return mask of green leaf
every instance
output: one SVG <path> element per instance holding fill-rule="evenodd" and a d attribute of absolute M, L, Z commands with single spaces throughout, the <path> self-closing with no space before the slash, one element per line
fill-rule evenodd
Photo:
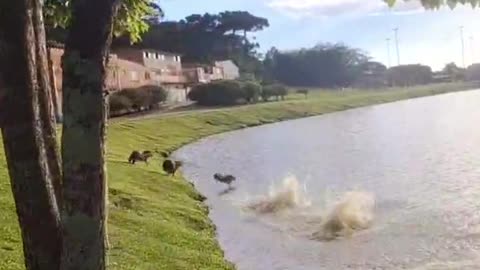
<path fill-rule="evenodd" d="M 129 35 L 132 42 L 136 42 L 140 41 L 142 36 L 148 29 L 148 20 L 163 18 L 163 12 L 159 6 L 155 2 L 155 0 L 121 0 L 119 11 L 114 26 L 114 35 L 117 36 L 127 33 Z M 71 18 L 71 0 L 45 0 L 44 5 L 44 13 L 46 25 L 53 28 L 59 27 L 66 29 Z"/>
<path fill-rule="evenodd" d="M 393 7 L 396 1 L 394 0 L 383 0 L 390 6 L 388 7 Z"/>
<path fill-rule="evenodd" d="M 456 7 L 457 3 L 457 1 L 453 0 L 447 0 L 447 5 L 452 9 L 454 9 Z"/>
<path fill-rule="evenodd" d="M 446 5 L 452 9 L 454 9 L 457 5 L 458 4 L 465 4 L 469 3 L 472 7 L 472 8 L 476 8 L 479 4 L 480 0 L 404 0 L 407 1 L 418 1 L 427 9 L 436 9 Z M 385 2 L 391 7 L 398 1 L 395 0 L 382 0 Z"/>

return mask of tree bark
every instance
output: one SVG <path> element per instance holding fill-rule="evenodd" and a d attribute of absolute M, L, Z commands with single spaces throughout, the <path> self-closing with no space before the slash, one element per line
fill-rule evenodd
<path fill-rule="evenodd" d="M 63 59 L 63 132 L 62 141 L 64 206 L 62 212 L 62 218 L 64 229 L 62 264 L 62 270 L 100 270 L 106 268 L 106 209 L 105 205 L 107 193 L 105 159 L 106 98 L 104 94 L 104 85 L 106 74 L 106 65 L 108 61 L 108 52 L 111 41 L 113 20 L 118 8 L 118 2 L 114 0 L 85 0 L 73 2 L 73 8 L 72 21 Z"/>
<path fill-rule="evenodd" d="M 48 163 L 54 190 L 55 192 L 58 207 L 61 208 L 62 196 L 62 180 L 59 151 L 57 142 L 56 129 L 56 119 L 53 108 L 53 98 L 51 94 L 52 93 L 49 68 L 47 56 L 48 56 L 46 45 L 46 36 L 41 3 L 38 1 L 33 1 L 34 6 L 33 15 L 35 22 L 34 27 L 36 46 L 37 74 L 40 86 L 39 91 L 40 114 L 45 144 Z"/>
<path fill-rule="evenodd" d="M 42 24 L 40 0 L 18 0 L 16 1 L 1 1 L 0 6 L 0 83 L 2 87 L 1 114 L 2 135 L 12 189 L 21 230 L 26 269 L 31 270 L 54 270 L 59 269 L 61 248 L 61 233 L 59 213 L 52 181 L 52 172 L 49 167 L 48 156 L 45 139 L 55 137 L 54 133 L 43 128 L 49 123 L 43 123 L 45 108 L 41 103 L 45 101 L 43 95 L 46 91 L 44 74 L 41 64 L 44 43 L 40 40 L 44 34 L 41 30 Z"/>

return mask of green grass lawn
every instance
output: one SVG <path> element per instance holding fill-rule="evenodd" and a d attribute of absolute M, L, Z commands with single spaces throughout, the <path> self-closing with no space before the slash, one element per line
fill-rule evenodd
<path fill-rule="evenodd" d="M 173 178 L 165 176 L 161 171 L 160 158 L 156 157 L 149 166 L 142 164 L 132 166 L 127 163 L 128 156 L 132 150 L 161 150 L 172 151 L 186 144 L 206 136 L 231 130 L 302 117 L 315 115 L 362 106 L 410 98 L 475 88 L 475 85 L 457 84 L 441 84 L 414 88 L 367 91 L 346 91 L 342 92 L 320 91 L 312 92 L 307 100 L 301 95 L 293 95 L 283 102 L 271 102 L 199 113 L 194 111 L 183 114 L 137 120 L 128 120 L 116 121 L 108 127 L 108 169 L 110 193 L 110 211 L 109 226 L 110 240 L 113 246 L 109 256 L 110 269 L 136 269 L 140 270 L 175 269 L 233 269 L 232 265 L 226 262 L 215 238 L 214 226 L 208 218 L 208 210 L 201 200 L 202 198 L 189 183 L 180 177 Z M 5 161 L 5 155 L 1 153 L 0 161 L 0 269 L 11 270 L 24 269 L 21 242 Z"/>

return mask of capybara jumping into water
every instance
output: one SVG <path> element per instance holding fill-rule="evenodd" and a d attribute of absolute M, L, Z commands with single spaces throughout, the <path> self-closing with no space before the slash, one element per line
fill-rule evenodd
<path fill-rule="evenodd" d="M 223 175 L 219 173 L 217 173 L 214 175 L 214 179 L 219 182 L 226 184 L 231 188 L 231 183 L 237 180 L 236 179 L 233 175 Z"/>

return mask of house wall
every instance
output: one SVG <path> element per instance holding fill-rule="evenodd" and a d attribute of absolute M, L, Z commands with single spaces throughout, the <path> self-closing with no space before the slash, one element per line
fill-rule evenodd
<path fill-rule="evenodd" d="M 128 88 L 137 88 L 150 85 L 159 85 L 163 87 L 167 90 L 167 102 L 173 103 L 184 102 L 187 100 L 187 88 L 185 88 L 186 78 L 183 74 L 181 67 L 181 62 L 172 60 L 180 60 L 180 58 L 172 59 L 164 62 L 163 64 L 151 61 L 149 64 L 150 68 L 144 65 L 144 59 L 142 51 L 138 50 L 121 50 L 119 55 L 114 53 L 110 57 L 109 66 L 107 70 L 106 83 L 106 87 L 111 91 L 116 91 Z M 56 86 L 57 96 L 57 107 L 62 108 L 62 88 L 63 78 L 61 60 L 64 52 L 63 49 L 53 48 L 49 48 L 51 57 L 53 72 L 54 70 L 54 82 Z"/>
<path fill-rule="evenodd" d="M 175 56 L 171 55 L 165 56 L 165 61 L 158 59 L 144 59 L 144 53 L 140 50 L 126 49 L 116 51 L 111 56 L 107 73 L 106 84 L 109 89 L 114 90 L 118 90 L 126 88 L 137 88 L 142 86 L 151 85 L 176 84 L 183 84 L 187 81 L 181 69 L 181 61 L 180 56 Z M 56 80 L 57 90 L 61 90 L 63 77 L 62 75 L 61 60 L 63 53 L 63 49 L 51 48 L 51 56 Z"/>
<path fill-rule="evenodd" d="M 224 73 L 224 71 L 222 67 L 214 66 L 213 65 L 207 74 L 209 82 L 210 81 L 222 80 L 225 78 Z"/>
<path fill-rule="evenodd" d="M 223 68 L 216 66 L 194 65 L 190 65 L 190 67 L 183 69 L 184 76 L 187 82 L 191 84 L 204 83 L 208 83 L 212 81 L 220 80 L 224 79 Z"/>
<path fill-rule="evenodd" d="M 194 65 L 182 69 L 181 56 L 173 54 L 148 50 L 126 49 L 115 50 L 110 57 L 109 66 L 107 70 L 106 82 L 106 86 L 109 90 L 114 91 L 129 88 L 139 88 L 143 86 L 154 85 L 159 85 L 166 89 L 168 93 L 167 101 L 173 103 L 186 101 L 189 90 L 188 85 L 192 85 L 225 79 L 236 79 L 240 77 L 238 68 L 231 60 L 218 62 L 214 66 Z M 62 76 L 61 59 L 63 55 L 63 49 L 49 48 L 52 61 L 58 100 L 57 102 L 61 109 L 62 99 Z"/>
<path fill-rule="evenodd" d="M 149 50 L 123 49 L 119 50 L 115 50 L 115 53 L 118 57 L 120 62 L 119 64 L 120 68 L 125 67 L 128 65 L 134 66 L 130 62 L 132 62 L 139 66 L 135 70 L 143 73 L 143 77 L 139 79 L 141 83 L 156 84 L 179 84 L 187 82 L 182 71 L 181 56 L 162 52 L 157 52 Z M 134 79 L 134 75 L 132 75 Z"/>
<path fill-rule="evenodd" d="M 111 52 L 116 55 L 117 55 L 118 58 L 121 59 L 139 64 L 139 65 L 143 65 L 143 55 L 142 50 L 132 49 L 116 49 Z"/>
<path fill-rule="evenodd" d="M 160 85 L 160 82 L 156 80 L 155 73 L 140 64 L 126 60 L 122 59 L 117 59 L 111 69 L 111 76 L 108 76 L 107 82 L 107 86 L 113 90 L 119 90 L 129 88 L 137 88 L 148 85 Z"/>
<path fill-rule="evenodd" d="M 142 52 L 143 60 L 144 67 L 161 70 L 163 72 L 168 72 L 168 71 L 176 73 L 181 72 L 182 67 L 181 60 L 181 56 L 162 52 L 147 51 Z"/>
<path fill-rule="evenodd" d="M 226 80 L 234 80 L 239 78 L 240 76 L 240 74 L 238 66 L 236 66 L 234 62 L 230 60 L 226 60 L 228 61 L 220 61 L 216 62 L 216 66 L 223 69 L 223 78 Z"/>
<path fill-rule="evenodd" d="M 61 59 L 63 55 L 63 49 L 51 48 L 50 49 L 50 57 L 51 57 L 53 72 L 54 70 L 55 83 L 57 87 L 57 92 L 61 89 L 63 81 L 62 78 L 63 78 L 62 73 L 61 63 Z"/>
<path fill-rule="evenodd" d="M 209 79 L 205 73 L 204 69 L 200 67 L 191 67 L 189 68 L 184 68 L 183 71 L 184 77 L 185 77 L 188 84 L 208 83 Z"/>

